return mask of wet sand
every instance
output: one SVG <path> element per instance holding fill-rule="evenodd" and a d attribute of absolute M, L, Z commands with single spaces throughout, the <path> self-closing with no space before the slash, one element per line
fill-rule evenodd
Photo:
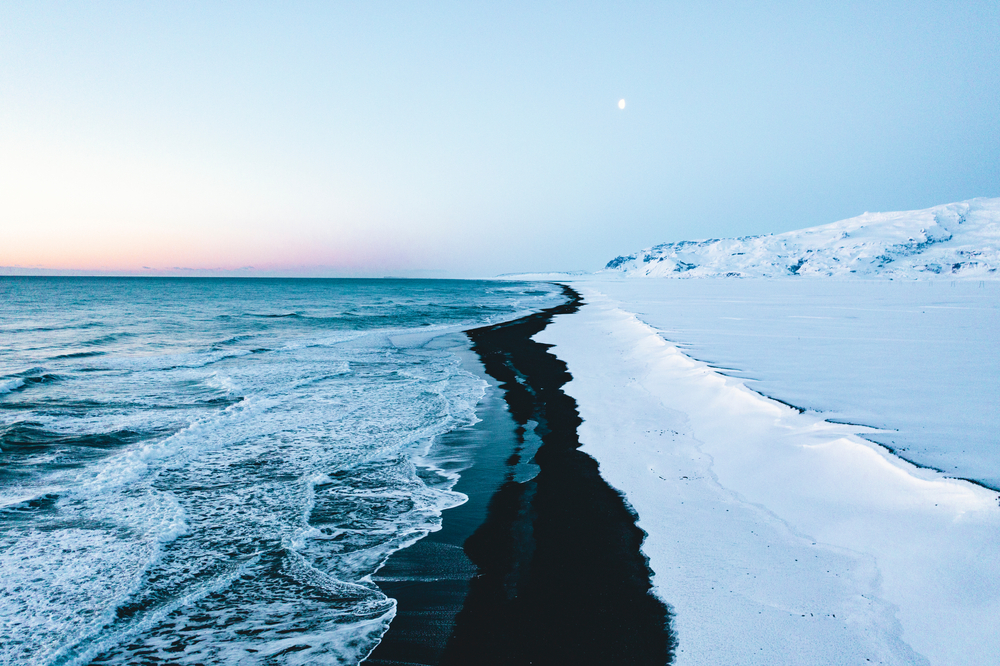
<path fill-rule="evenodd" d="M 644 537 L 623 497 L 600 478 L 596 461 L 578 450 L 576 403 L 560 389 L 571 378 L 564 364 L 547 351 L 548 346 L 530 340 L 556 316 L 572 314 L 581 304 L 579 294 L 565 286 L 568 303 L 510 322 L 468 331 L 472 347 L 499 391 L 492 391 L 479 409 L 480 424 L 442 438 L 442 446 L 475 446 L 475 464 L 464 472 L 455 489 L 469 496 L 469 502 L 444 513 L 442 530 L 393 555 L 373 579 L 390 596 L 398 600 L 397 614 L 383 640 L 365 663 L 386 666 L 404 664 L 666 664 L 672 660 L 673 644 L 667 607 L 651 593 L 650 569 L 639 548 Z"/>

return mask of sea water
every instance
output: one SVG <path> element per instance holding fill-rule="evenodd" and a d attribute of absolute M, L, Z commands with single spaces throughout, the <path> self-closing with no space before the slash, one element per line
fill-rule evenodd
<path fill-rule="evenodd" d="M 563 301 L 559 287 L 535 283 L 419 280 L 298 280 L 114 278 L 0 278 L 0 663 L 70 664 L 185 663 L 356 663 L 370 651 L 393 617 L 395 605 L 368 578 L 391 553 L 439 527 L 442 511 L 465 500 L 451 489 L 460 465 L 436 466 L 432 452 L 435 436 L 472 424 L 486 383 L 460 366 L 455 350 L 464 343 L 457 331 L 511 318 Z"/>

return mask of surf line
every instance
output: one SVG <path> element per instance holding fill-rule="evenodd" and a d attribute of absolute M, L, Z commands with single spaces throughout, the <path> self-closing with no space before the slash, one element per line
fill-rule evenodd
<path fill-rule="evenodd" d="M 443 557 L 432 541 L 421 548 L 422 542 L 448 532 L 451 510 L 444 512 L 444 529 L 398 553 L 403 562 L 390 561 L 386 568 L 406 572 L 406 581 L 378 585 L 398 602 L 396 619 L 366 663 L 382 665 L 407 663 L 448 666 L 474 664 L 666 664 L 672 661 L 675 642 L 666 605 L 652 593 L 651 571 L 640 549 L 644 535 L 624 497 L 601 478 L 596 460 L 580 451 L 577 428 L 581 422 L 575 401 L 560 389 L 572 378 L 565 364 L 547 351 L 551 346 L 531 340 L 557 316 L 573 314 L 584 304 L 579 292 L 560 284 L 568 302 L 512 321 L 466 331 L 487 374 L 499 384 L 510 423 L 493 424 L 494 434 L 470 472 L 484 455 L 499 462 L 484 517 L 466 528 L 462 548 L 468 568 Z M 531 460 L 538 474 L 521 480 L 517 472 L 531 453 L 529 438 L 541 441 Z M 439 576 L 445 560 L 450 575 Z"/>

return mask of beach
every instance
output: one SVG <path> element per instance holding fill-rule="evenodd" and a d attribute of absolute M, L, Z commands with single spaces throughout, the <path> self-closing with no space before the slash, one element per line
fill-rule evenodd
<path fill-rule="evenodd" d="M 0 666 L 1000 666 L 1000 0 L 947 3 L 357 3 L 137 3 L 40 0 L 0 6 L 0 442 Z"/>
<path fill-rule="evenodd" d="M 623 492 L 638 515 L 657 593 L 670 604 L 677 638 L 676 664 L 808 664 L 813 663 L 990 664 L 1000 652 L 1000 569 L 1000 506 L 997 492 L 980 482 L 908 462 L 877 442 L 880 436 L 921 441 L 918 426 L 890 431 L 837 421 L 829 414 L 797 404 L 809 388 L 821 403 L 825 389 L 817 381 L 796 383 L 786 373 L 786 403 L 752 389 L 759 384 L 739 374 L 777 375 L 782 369 L 759 353 L 754 367 L 726 367 L 693 358 L 667 337 L 682 335 L 703 356 L 741 356 L 739 344 L 708 336 L 707 316 L 665 333 L 664 323 L 685 316 L 677 300 L 707 286 L 593 281 L 573 283 L 588 304 L 572 317 L 560 317 L 536 337 L 567 363 L 573 378 L 564 389 L 580 404 L 582 448 L 599 462 L 602 476 Z M 990 318 L 997 312 L 991 293 L 965 284 L 966 298 L 949 287 L 920 285 L 922 298 L 907 302 L 899 290 L 888 301 L 904 302 L 906 317 L 922 317 L 915 304 L 951 306 L 952 336 L 976 302 Z M 920 336 L 919 327 L 889 327 L 879 319 L 880 336 L 864 328 L 864 285 L 846 285 L 853 310 L 840 318 L 870 338 L 889 339 L 881 347 L 908 362 L 901 338 Z M 967 459 L 966 470 L 986 469 L 996 449 L 978 449 L 950 440 L 955 466 Z M 739 311 L 738 287 L 715 282 L 720 308 L 703 307 L 715 320 Z M 964 394 L 993 388 L 970 372 L 961 384 L 942 376 L 942 394 L 956 402 Z M 916 423 L 905 391 L 879 411 L 886 422 Z M 953 363 L 992 351 L 959 335 L 946 361 Z M 827 321 L 822 328 L 842 363 L 865 353 L 835 342 L 838 321 Z M 995 438 L 991 415 L 980 414 L 969 428 L 971 441 Z M 773 331 L 789 327 L 771 312 L 771 352 L 780 357 L 782 341 Z M 873 381 L 863 366 L 853 370 L 854 382 Z M 825 387 L 845 391 L 850 372 Z M 947 441 L 925 454 L 947 459 Z M 740 344 L 761 345 L 763 334 L 739 338 Z M 786 304 L 784 315 L 816 314 Z M 804 376 L 818 364 L 799 358 Z M 794 336 L 784 344 L 785 354 L 794 356 Z M 760 297 L 743 309 L 747 312 L 763 308 Z M 841 412 L 850 409 L 850 396 L 842 395 Z M 780 288 L 762 281 L 760 294 Z M 924 351 L 936 349 L 928 333 Z M 987 334 L 974 326 L 969 336 Z"/>
<path fill-rule="evenodd" d="M 417 543 L 414 552 L 431 547 L 445 509 L 476 506 L 453 487 L 470 464 L 472 447 L 447 447 L 449 434 L 474 424 L 489 383 L 463 367 L 462 356 L 472 355 L 464 330 L 510 320 L 565 302 L 560 288 L 536 283 L 408 280 L 259 280 L 0 277 L 0 467 L 0 664 L 265 663 L 358 663 L 372 650 L 396 613 L 396 603 L 369 579 L 391 554 Z M 475 469 L 468 469 L 466 483 L 476 484 Z"/>
<path fill-rule="evenodd" d="M 975 406 L 990 399 L 991 353 L 982 335 L 996 312 L 991 291 L 966 284 L 961 288 L 876 284 L 674 283 L 646 280 L 606 280 L 590 277 L 572 282 L 572 303 L 469 334 L 493 391 L 480 405 L 481 423 L 444 438 L 475 442 L 475 462 L 455 488 L 469 496 L 469 505 L 443 512 L 443 528 L 416 547 L 396 553 L 374 579 L 399 602 L 396 618 L 367 664 L 405 663 L 988 664 L 1000 649 L 995 627 L 1000 625 L 1000 504 L 995 486 L 992 415 Z M 636 625 L 634 605 L 616 603 L 623 590 L 613 577 L 636 583 L 633 599 L 641 599 L 665 633 L 650 629 L 649 650 L 625 657 L 615 633 Z M 441 557 L 443 543 L 463 558 Z M 961 383 L 944 374 L 947 367 L 961 372 Z M 600 526 L 600 516 L 612 517 L 613 531 Z"/>
<path fill-rule="evenodd" d="M 467 505 L 444 513 L 442 530 L 413 548 L 398 552 L 374 578 L 385 592 L 398 600 L 397 614 L 382 642 L 365 663 L 384 664 L 421 663 L 461 664 L 596 663 L 667 664 L 673 647 L 666 605 L 651 593 L 650 571 L 639 549 L 643 535 L 627 502 L 599 476 L 595 460 L 578 450 L 577 428 L 579 421 L 574 402 L 559 389 L 570 378 L 563 364 L 532 338 L 555 317 L 572 315 L 579 306 L 579 296 L 567 288 L 568 303 L 514 321 L 469 331 L 472 346 L 507 406 L 503 412 L 488 398 L 479 423 L 471 429 L 472 438 L 481 440 L 475 463 L 456 488 L 470 496 Z M 440 548 L 463 545 L 466 557 L 440 558 Z M 464 563 L 447 574 L 441 565 L 456 559 Z M 480 521 L 483 501 L 489 495 L 485 519 Z"/>
<path fill-rule="evenodd" d="M 253 663 L 491 664 L 566 663 L 705 664 L 984 664 L 1000 652 L 1000 506 L 997 490 L 997 358 L 991 335 L 1000 325 L 996 285 L 826 281 L 607 279 L 597 275 L 568 282 L 301 281 L 18 278 L 2 281 L 8 348 L 1 352 L 0 664 Z"/>

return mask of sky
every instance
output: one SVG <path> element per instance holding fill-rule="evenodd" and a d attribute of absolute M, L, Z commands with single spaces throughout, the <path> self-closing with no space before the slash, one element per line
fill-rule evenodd
<path fill-rule="evenodd" d="M 596 270 L 615 257 L 661 242 L 783 232 L 876 211 L 918 209 L 968 198 L 1000 196 L 1000 8 L 996 0 L 877 2 L 708 2 L 667 2 L 40 2 L 0 4 L 0 266 L 3 271 L 368 276 L 480 277 L 514 272 Z"/>

